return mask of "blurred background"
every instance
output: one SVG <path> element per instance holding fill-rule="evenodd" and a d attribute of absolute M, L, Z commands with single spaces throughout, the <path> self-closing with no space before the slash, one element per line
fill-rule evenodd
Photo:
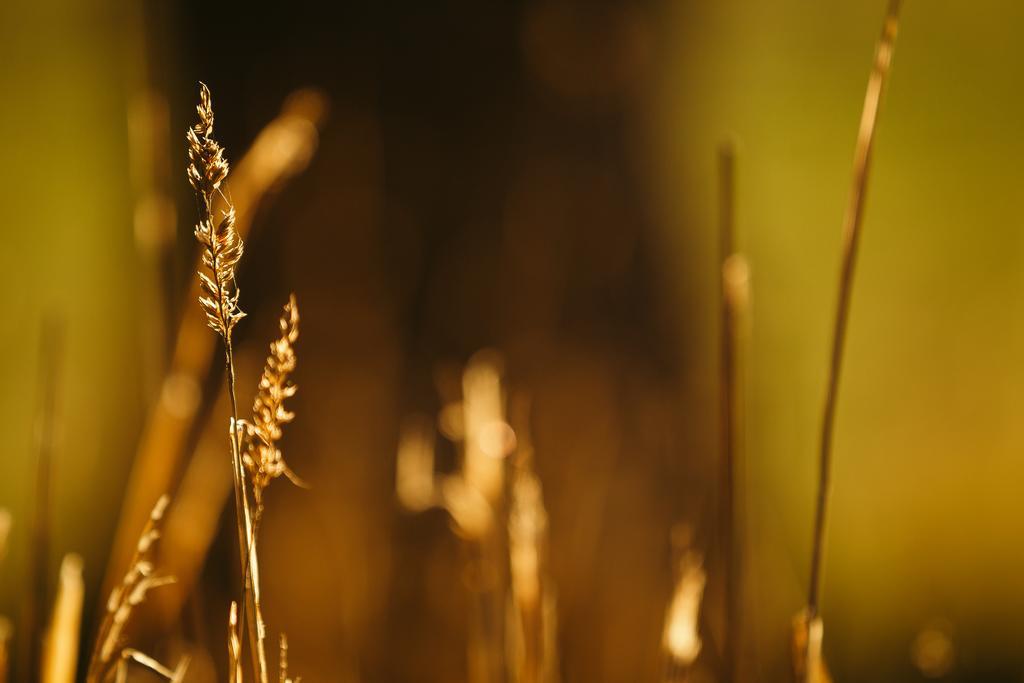
<path fill-rule="evenodd" d="M 395 462 L 404 418 L 433 415 L 458 397 L 461 370 L 481 348 L 501 353 L 506 390 L 529 397 L 528 430 L 548 517 L 548 569 L 557 600 L 557 667 L 560 681 L 641 681 L 663 677 L 662 630 L 674 583 L 673 529 L 707 556 L 702 651 L 693 679 L 719 681 L 723 582 L 717 560 L 719 299 L 716 153 L 723 140 L 735 140 L 738 243 L 750 262 L 752 309 L 745 358 L 747 447 L 740 474 L 744 552 L 743 679 L 784 680 L 790 676 L 790 621 L 805 601 L 820 414 L 853 144 L 885 2 L 585 0 L 294 3 L 287 5 L 117 0 L 6 0 L 0 8 L 0 126 L 6 132 L 0 178 L 4 320 L 0 356 L 7 360 L 0 501 L 14 522 L 0 574 L 0 612 L 14 621 L 14 680 L 28 680 L 23 632 L 27 594 L 53 595 L 62 555 L 81 554 L 86 587 L 83 632 L 87 644 L 151 505 L 163 491 L 173 496 L 159 560 L 180 579 L 142 609 L 131 637 L 164 659 L 191 652 L 190 681 L 214 680 L 225 668 L 225 615 L 239 583 L 224 432 L 223 372 L 214 334 L 194 325 L 195 205 L 185 178 L 184 132 L 194 121 L 198 81 L 209 84 L 247 250 L 238 278 L 247 317 L 236 330 L 241 405 L 248 406 L 280 307 L 294 290 L 303 314 L 294 420 L 283 442 L 287 460 L 311 489 L 274 484 L 261 537 L 266 621 L 290 636 L 292 670 L 308 681 L 468 681 L 465 550 L 444 511 L 408 512 L 395 500 Z M 1016 158 L 1021 149 L 1020 2 L 908 2 L 880 123 L 837 421 L 834 492 L 823 599 L 826 658 L 836 680 L 1008 681 L 1024 678 L 1024 511 L 1021 499 L 1024 379 L 1024 275 Z M 38 490 L 40 434 L 53 436 L 48 497 Z M 47 518 L 45 552 L 33 554 L 32 524 Z M 437 467 L 452 470 L 457 454 L 440 438 Z"/>

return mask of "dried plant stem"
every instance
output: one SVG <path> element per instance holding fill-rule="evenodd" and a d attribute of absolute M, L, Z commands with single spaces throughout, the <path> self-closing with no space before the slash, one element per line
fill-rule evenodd
<path fill-rule="evenodd" d="M 241 452 L 232 338 L 232 330 L 245 314 L 238 308 L 239 292 L 235 282 L 235 270 L 243 252 L 243 244 L 235 228 L 235 210 L 225 198 L 226 209 L 219 221 L 213 216 L 214 197 L 221 195 L 220 187 L 230 170 L 223 149 L 213 137 L 214 115 L 209 88 L 201 84 L 199 104 L 196 109 L 200 121 L 188 130 L 186 137 L 190 162 L 186 173 L 196 194 L 199 213 L 194 235 L 203 248 L 202 259 L 203 268 L 198 273 L 202 294 L 199 301 L 206 315 L 208 325 L 223 338 L 227 383 L 231 411 L 229 432 L 239 549 L 244 587 L 243 620 L 247 606 L 257 615 L 259 602 L 259 580 L 258 561 L 251 546 L 252 522 Z M 254 672 L 261 683 L 266 683 L 268 679 L 262 624 L 255 618 L 248 629 Z"/>
<path fill-rule="evenodd" d="M 288 647 L 287 636 L 283 632 L 280 636 L 279 645 L 279 683 L 286 683 L 288 679 Z"/>
<path fill-rule="evenodd" d="M 809 589 L 807 603 L 807 618 L 810 623 L 819 616 L 820 590 L 828 508 L 830 493 L 834 423 L 858 246 L 861 232 L 870 165 L 881 96 L 890 68 L 897 33 L 900 0 L 890 0 L 866 93 L 855 151 L 853 181 L 843 227 L 843 248 L 838 297 L 833 330 L 831 355 L 821 427 L 819 476 L 811 558 Z"/>
<path fill-rule="evenodd" d="M 735 148 L 730 142 L 720 146 L 718 157 L 719 192 L 720 338 L 720 464 L 721 468 L 720 499 L 720 533 L 725 584 L 724 594 L 723 647 L 724 682 L 731 683 L 736 680 L 742 628 L 740 621 L 741 589 L 741 547 L 737 534 L 737 504 L 738 493 L 737 470 L 738 452 L 742 445 L 741 403 L 742 399 L 737 355 L 740 351 L 741 318 L 746 301 L 745 293 L 736 291 L 746 285 L 745 270 L 744 258 L 735 251 Z"/>
<path fill-rule="evenodd" d="M 703 648 L 700 636 L 701 608 L 706 580 L 706 575 L 703 568 L 703 559 L 700 553 L 688 547 L 673 550 L 680 555 L 675 561 L 676 583 L 666 614 L 662 644 L 666 658 L 663 679 L 666 683 L 676 683 L 687 680 L 697 659 Z"/>
<path fill-rule="evenodd" d="M 41 682 L 46 683 L 73 683 L 77 662 L 84 591 L 84 585 L 82 573 L 82 557 L 70 553 L 64 557 L 60 570 L 58 590 L 51 622 L 47 634 L 43 656 Z"/>
<path fill-rule="evenodd" d="M 288 380 L 298 363 L 293 346 L 299 335 L 299 314 L 295 296 L 291 294 L 279 321 L 280 336 L 272 342 L 254 400 L 252 422 L 236 422 L 242 427 L 240 447 L 244 441 L 244 451 L 241 458 L 242 465 L 248 472 L 253 494 L 252 518 L 248 526 L 248 560 L 242 565 L 246 584 L 253 587 L 253 615 L 261 645 L 266 637 L 259 591 L 258 560 L 258 534 L 264 511 L 264 492 L 273 480 L 283 475 L 297 485 L 306 486 L 289 468 L 278 446 L 284 425 L 292 421 L 294 415 L 284 405 L 285 400 L 294 396 L 298 388 Z M 265 666 L 265 655 L 261 649 L 262 666 Z"/>
<path fill-rule="evenodd" d="M 9 648 L 11 633 L 13 629 L 11 623 L 6 617 L 0 616 L 0 683 L 7 683 L 9 674 L 10 662 Z"/>
<path fill-rule="evenodd" d="M 548 516 L 544 505 L 542 484 L 533 467 L 534 451 L 530 430 L 530 402 L 524 395 L 518 395 L 512 403 L 510 413 L 517 449 L 511 458 L 512 468 L 508 516 L 508 542 L 510 589 L 510 605 L 515 607 L 507 656 L 516 683 L 553 683 L 557 660 L 553 637 L 555 628 L 556 604 L 554 592 L 547 569 L 548 551 Z"/>
<path fill-rule="evenodd" d="M 239 635 L 238 612 L 238 607 L 237 603 L 233 601 L 230 606 L 228 630 L 228 653 L 229 675 L 229 683 L 242 683 L 241 652 L 241 643 Z"/>
<path fill-rule="evenodd" d="M 252 601 L 250 608 L 253 616 L 249 626 L 255 628 L 261 647 L 258 654 L 260 671 L 268 671 L 265 652 L 266 630 L 265 623 L 262 616 L 262 609 L 258 574 L 257 541 L 262 518 L 263 506 L 258 504 L 253 512 L 250 527 L 251 534 L 248 541 L 249 553 L 243 566 L 244 585 L 252 585 Z M 246 630 L 246 612 L 242 610 L 239 632 Z"/>
<path fill-rule="evenodd" d="M 485 537 L 468 546 L 468 572 L 475 582 L 470 592 L 471 602 L 471 611 L 469 619 L 468 642 L 469 680 L 473 683 L 500 683 L 504 681 L 505 663 L 505 612 L 504 567 L 505 553 L 501 546 L 501 540 L 496 532 L 496 527 L 492 527 Z"/>
<path fill-rule="evenodd" d="M 237 430 L 238 416 L 232 346 L 229 335 L 225 340 L 225 354 L 227 367 L 228 389 L 231 407 L 230 437 L 232 456 L 236 509 L 240 557 L 247 606 L 254 616 L 248 629 L 255 670 L 261 683 L 267 683 L 268 670 L 265 649 L 265 629 L 261 616 L 259 568 L 255 542 L 255 526 L 249 504 Z M 244 626 L 246 609 L 243 605 L 241 620 Z"/>
<path fill-rule="evenodd" d="M 204 429 L 209 421 L 197 412 L 202 403 L 201 383 L 218 357 L 214 339 L 206 333 L 202 312 L 186 308 L 182 312 L 174 337 L 173 348 L 163 377 L 160 395 L 150 408 L 135 454 L 103 586 L 105 594 L 121 580 L 116 571 L 128 562 L 134 547 L 137 522 L 147 514 L 152 500 L 174 486 L 186 454 L 189 438 L 197 428 Z M 232 169 L 231 198 L 237 217 L 235 228 L 241 239 L 248 236 L 257 208 L 287 181 L 307 166 L 317 146 L 318 130 L 326 119 L 328 101 L 317 91 L 299 90 L 287 97 L 280 114 L 260 132 L 247 152 Z M 182 591 L 170 591 L 160 596 L 160 620 L 166 625 L 180 607 L 185 588 L 194 582 L 194 576 L 213 535 L 208 531 L 198 544 L 180 547 L 172 531 L 178 525 L 179 503 L 187 502 L 194 491 L 186 490 L 177 494 L 175 508 L 170 511 L 165 542 L 175 574 L 182 583 Z M 201 491 L 208 516 L 218 515 L 229 497 L 228 488 L 218 493 Z M 201 296 L 200 282 L 195 281 L 184 300 L 192 301 Z M 215 212 L 226 204 L 218 197 L 213 208 Z M 203 456 L 190 454 L 194 463 Z"/>
<path fill-rule="evenodd" d="M 47 582 L 50 539 L 51 487 L 55 445 L 57 386 L 63 349 L 63 323 L 59 318 L 49 317 L 43 321 L 40 339 L 40 386 L 41 394 L 37 422 L 36 445 L 36 485 L 35 508 L 31 525 L 32 544 L 30 552 L 28 580 L 21 626 L 20 675 L 29 680 L 38 680 L 43 636 L 43 622 L 41 616 L 47 602 Z"/>
<path fill-rule="evenodd" d="M 174 683 L 179 683 L 183 678 L 183 676 L 189 662 L 188 658 L 183 658 L 176 669 L 172 670 L 162 664 L 153 658 L 140 651 L 131 648 L 127 648 L 122 651 L 122 662 L 132 661 L 153 672 L 165 679 Z"/>

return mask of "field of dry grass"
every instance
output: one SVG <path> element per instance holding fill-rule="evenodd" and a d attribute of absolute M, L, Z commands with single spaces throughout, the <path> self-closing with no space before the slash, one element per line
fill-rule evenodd
<path fill-rule="evenodd" d="M 10 158 L 25 165 L 24 188 L 43 183 L 27 158 L 53 159 L 52 194 L 10 199 L 11 215 L 51 214 L 82 229 L 25 236 L 10 218 L 12 295 L 2 355 L 10 362 L 8 467 L 0 475 L 0 683 L 220 682 L 711 683 L 1019 679 L 1023 599 L 1012 553 L 1018 537 L 1016 404 L 1024 369 L 1004 360 L 1022 326 L 1003 295 L 1020 282 L 1013 250 L 982 232 L 966 247 L 963 224 L 997 223 L 1006 199 L 957 204 L 955 189 L 983 192 L 947 169 L 989 148 L 980 123 L 933 147 L 931 118 L 907 115 L 908 101 L 943 112 L 926 78 L 1003 93 L 989 74 L 967 83 L 922 32 L 956 12 L 893 0 L 830 10 L 791 0 L 775 12 L 767 3 L 543 0 L 486 8 L 450 0 L 441 8 L 351 5 L 338 25 L 319 12 L 245 16 L 231 33 L 231 7 L 113 0 L 102 13 L 72 0 L 59 20 L 18 5 L 6 10 L 42 41 L 39 87 L 16 73 L 6 80 L 57 114 L 8 114 L 53 134 L 34 151 L 15 135 Z M 996 61 L 1014 37 L 995 31 L 962 59 Z M 921 217 L 929 201 L 958 216 L 932 234 Z M 949 184 L 945 192 L 900 194 L 929 171 Z M 80 47 L 89 84 L 116 83 L 91 99 L 72 66 Z M 27 65 L 28 43 L 0 27 L 0 42 Z M 1000 108 L 979 103 L 966 120 L 1003 121 Z M 979 11 L 963 30 L 1000 23 Z M 974 354 L 957 354 L 959 335 L 972 335 Z M 947 273 L 974 258 L 980 274 Z M 219 43 L 202 25 L 229 31 Z"/>

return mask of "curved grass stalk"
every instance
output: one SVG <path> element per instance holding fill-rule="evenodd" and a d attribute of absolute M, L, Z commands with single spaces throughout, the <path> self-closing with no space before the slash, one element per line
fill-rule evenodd
<path fill-rule="evenodd" d="M 827 518 L 830 495 L 835 416 L 858 248 L 861 235 L 871 160 L 882 95 L 890 69 L 897 35 L 901 0 L 890 0 L 865 97 L 855 151 L 852 186 L 843 225 L 843 246 L 837 305 L 834 320 L 830 361 L 820 434 L 819 471 L 807 603 L 804 617 L 809 628 L 817 627 L 820 642 L 820 599 Z M 808 660 L 803 668 L 802 681 L 813 681 L 817 678 L 818 664 L 809 661 L 815 648 L 806 647 Z"/>

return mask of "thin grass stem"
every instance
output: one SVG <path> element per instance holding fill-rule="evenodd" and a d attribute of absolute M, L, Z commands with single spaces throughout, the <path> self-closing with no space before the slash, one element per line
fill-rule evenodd
<path fill-rule="evenodd" d="M 807 606 L 807 620 L 812 621 L 819 616 L 823 558 L 831 484 L 835 417 L 841 372 L 846 340 L 850 306 L 858 248 L 861 234 L 870 167 L 881 98 L 890 69 L 898 27 L 901 0 L 890 0 L 886 17 L 876 52 L 873 69 L 868 82 L 855 150 L 853 180 L 843 225 L 842 261 L 839 281 L 838 300 L 835 313 L 830 360 L 820 435 L 819 477 L 816 502 Z M 805 668 L 805 678 L 814 674 Z"/>

